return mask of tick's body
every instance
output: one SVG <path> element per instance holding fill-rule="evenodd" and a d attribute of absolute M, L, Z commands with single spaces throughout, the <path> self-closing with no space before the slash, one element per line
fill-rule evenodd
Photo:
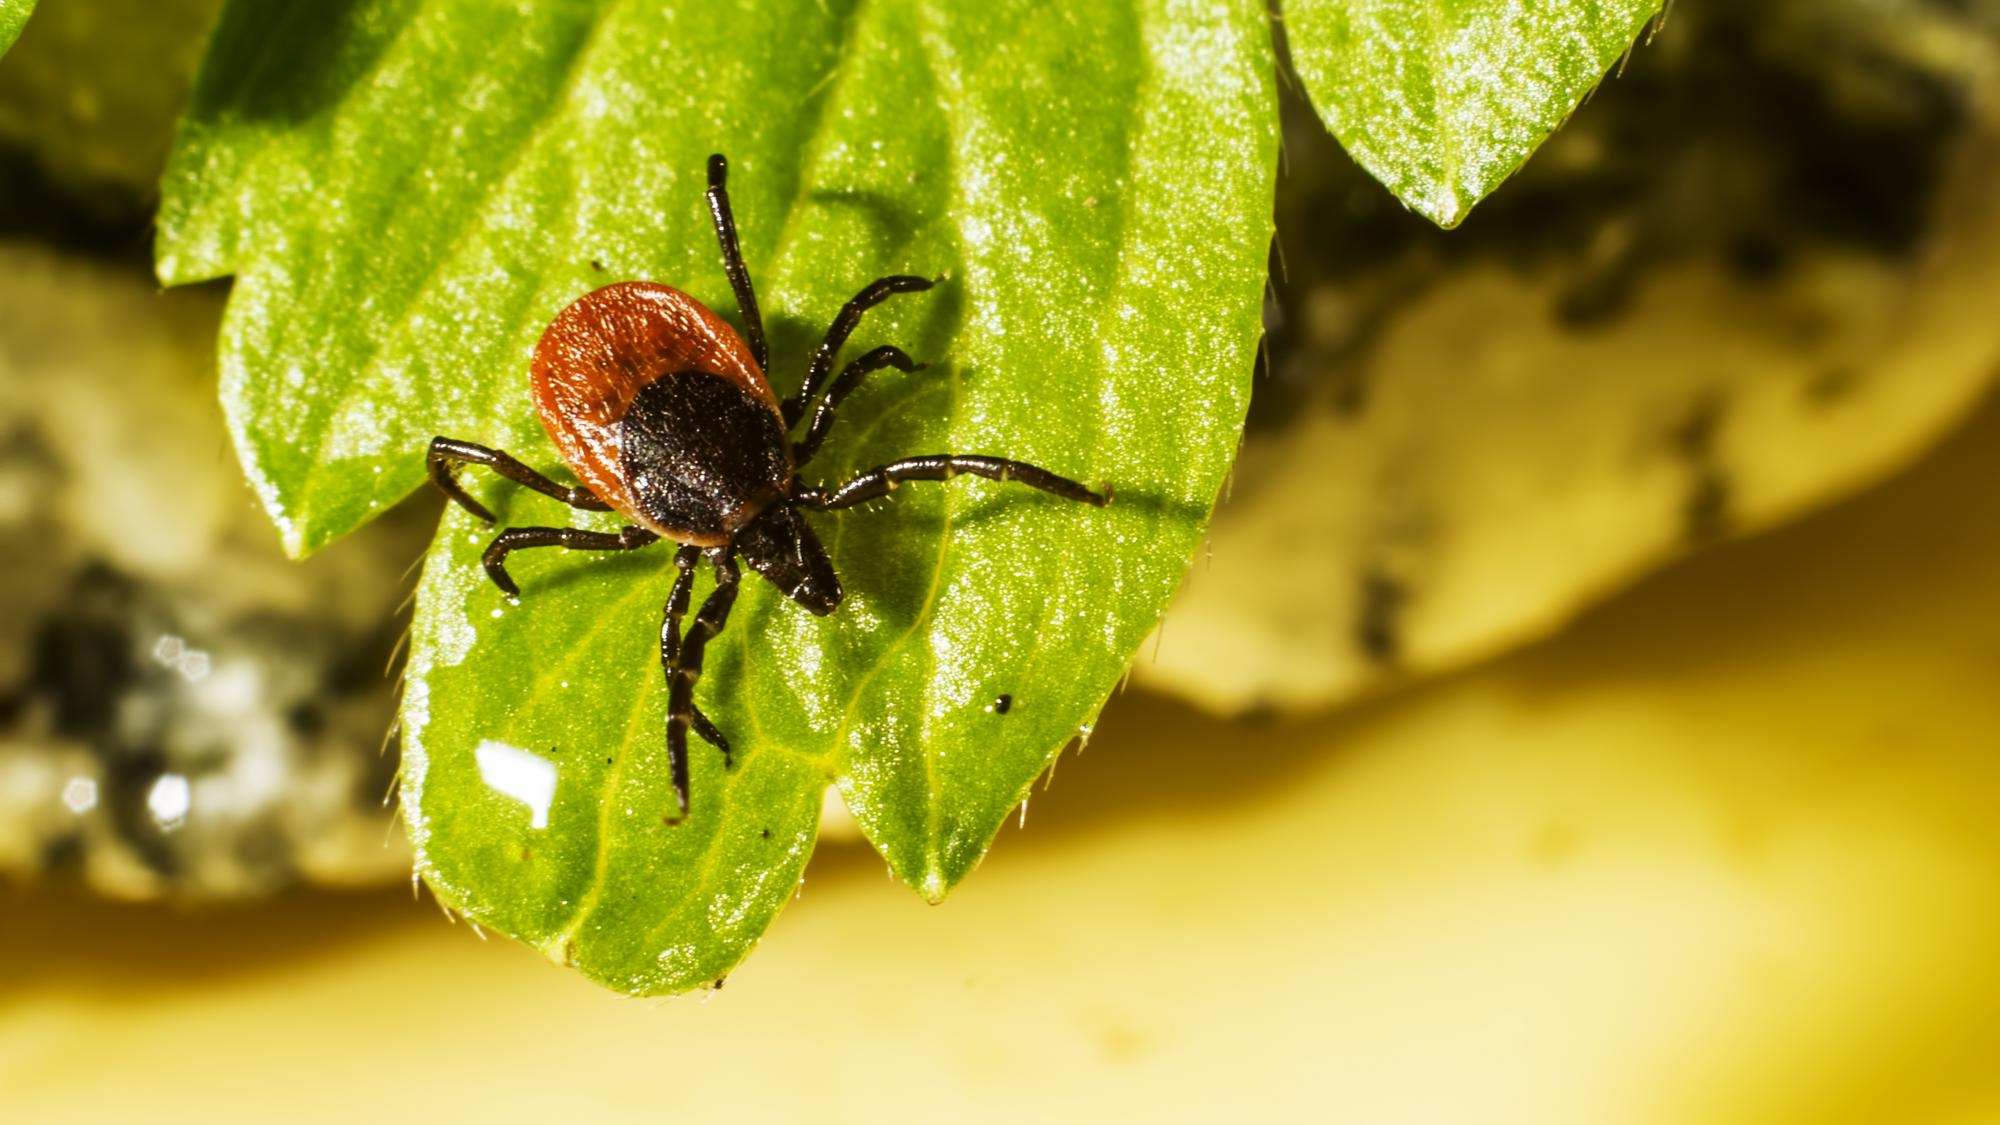
<path fill-rule="evenodd" d="M 802 486 L 796 471 L 818 449 L 839 403 L 873 370 L 920 368 L 896 347 L 879 347 L 852 362 L 826 387 L 834 358 L 866 309 L 895 293 L 928 289 L 932 282 L 908 275 L 879 279 L 846 304 L 816 351 L 799 397 L 780 403 L 766 378 L 767 355 L 760 314 L 737 244 L 725 188 L 726 164 L 718 155 L 709 161 L 709 203 L 749 342 L 693 298 L 665 285 L 630 281 L 593 290 L 559 313 L 538 343 L 531 370 L 532 390 L 542 422 L 582 487 L 563 487 L 499 450 L 439 437 L 429 448 L 430 475 L 447 494 L 489 523 L 494 516 L 461 489 L 449 470 L 452 462 L 472 461 L 577 508 L 615 511 L 632 524 L 617 533 L 573 528 L 515 528 L 501 532 L 484 554 L 486 570 L 506 593 L 519 594 L 503 563 L 512 549 L 556 545 L 580 549 L 629 550 L 663 539 L 682 544 L 675 560 L 680 572 L 665 607 L 660 652 L 669 687 L 667 750 L 681 813 L 688 811 L 686 730 L 690 726 L 730 758 L 726 740 L 691 702 L 706 641 L 724 625 L 736 593 L 738 556 L 812 613 L 829 614 L 843 596 L 830 562 L 799 511 L 841 509 L 889 493 L 903 480 L 943 480 L 962 473 L 1018 482 L 1065 498 L 1102 506 L 1109 498 L 1033 465 L 999 458 L 945 454 L 905 459 L 874 469 L 832 490 Z M 678 627 L 687 610 L 695 565 L 706 555 L 718 582 L 684 637 Z M 790 433 L 810 408 L 810 425 L 795 445 Z"/>
<path fill-rule="evenodd" d="M 591 491 L 632 522 L 666 539 L 704 547 L 724 545 L 749 517 L 792 489 L 793 464 L 782 410 L 757 362 L 732 328 L 691 297 L 662 284 L 630 282 L 600 288 L 560 312 L 539 341 L 531 371 L 533 393 L 543 423 L 569 467 Z"/>

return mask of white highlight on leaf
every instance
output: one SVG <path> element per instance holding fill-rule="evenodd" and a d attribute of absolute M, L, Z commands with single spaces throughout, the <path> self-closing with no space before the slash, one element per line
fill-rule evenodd
<path fill-rule="evenodd" d="M 558 771 L 555 764 L 525 749 L 493 740 L 483 740 L 476 749 L 475 756 L 482 780 L 492 789 L 527 805 L 531 814 L 530 827 L 536 829 L 545 828 L 556 787 Z"/>

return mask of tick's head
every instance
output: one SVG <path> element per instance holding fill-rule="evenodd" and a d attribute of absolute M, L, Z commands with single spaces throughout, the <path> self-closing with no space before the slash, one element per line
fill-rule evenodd
<path fill-rule="evenodd" d="M 829 558 L 793 503 L 779 499 L 736 532 L 735 549 L 749 566 L 813 614 L 823 616 L 832 612 L 842 600 L 843 592 Z"/>

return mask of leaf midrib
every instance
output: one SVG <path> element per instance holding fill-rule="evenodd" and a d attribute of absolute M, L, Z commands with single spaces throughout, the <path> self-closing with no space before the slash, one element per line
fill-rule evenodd
<path fill-rule="evenodd" d="M 1426 12 L 1431 33 L 1431 60 L 1430 77 L 1439 118 L 1443 125 L 1439 130 L 1441 180 L 1453 211 L 1446 218 L 1456 220 L 1459 216 L 1462 191 L 1463 159 L 1456 134 L 1456 105 L 1447 74 L 1443 46 L 1448 35 L 1442 0 L 1426 0 Z"/>
<path fill-rule="evenodd" d="M 621 754 L 600 793 L 600 825 L 598 847 L 593 863 L 592 882 L 576 911 L 548 947 L 559 950 L 581 930 L 601 900 L 609 876 L 609 834 L 608 809 L 613 803 L 608 799 L 621 783 L 625 759 Z M 672 919 L 683 912 L 698 890 L 708 885 L 720 847 L 720 833 L 716 834 L 703 851 L 698 871 L 688 888 L 661 917 Z M 840 27 L 841 45 L 836 54 L 835 85 L 840 81 L 841 64 L 845 61 L 861 26 L 868 3 L 864 0 L 851 9 L 848 18 Z M 823 99 L 802 147 L 808 152 L 820 152 L 828 121 L 826 110 L 834 100 L 831 89 Z M 802 160 L 799 189 L 780 224 L 781 239 L 772 257 L 782 250 L 796 212 L 805 206 L 808 196 Z M 819 764 L 813 758 L 775 740 L 759 741 L 757 749 L 772 748 L 818 768 Z M 738 783 L 739 773 L 725 770 L 722 799 Z M 639 697 L 642 705 L 645 697 L 643 691 Z M 628 719 L 628 743 L 631 727 Z"/>

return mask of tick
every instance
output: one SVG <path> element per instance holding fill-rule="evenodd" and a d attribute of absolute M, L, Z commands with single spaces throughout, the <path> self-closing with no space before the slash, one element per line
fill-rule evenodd
<path fill-rule="evenodd" d="M 727 161 L 718 154 L 709 159 L 707 201 L 744 329 L 743 336 L 698 301 L 662 283 L 624 282 L 595 289 L 560 311 L 539 340 L 530 368 L 531 389 L 540 419 L 579 485 L 565 487 L 501 450 L 443 437 L 433 439 L 427 457 L 430 477 L 447 496 L 487 523 L 496 520 L 452 475 L 455 463 L 474 463 L 579 510 L 615 512 L 630 523 L 614 533 L 571 527 L 505 528 L 482 554 L 485 571 L 505 594 L 520 596 L 504 561 L 515 550 L 548 546 L 607 551 L 636 550 L 663 539 L 676 543 L 677 576 L 664 607 L 659 651 L 668 689 L 666 749 L 681 820 L 689 810 L 687 732 L 691 728 L 733 765 L 728 740 L 692 702 L 706 644 L 724 627 L 738 590 L 738 558 L 815 616 L 836 610 L 844 594 L 829 559 L 802 513 L 841 510 L 890 494 L 904 481 L 944 481 L 961 473 L 1020 484 L 1101 508 L 1111 497 L 1031 464 L 992 456 L 937 454 L 898 459 L 831 487 L 804 485 L 798 472 L 822 445 L 840 404 L 868 374 L 888 367 L 910 373 L 924 368 L 896 346 L 880 346 L 850 361 L 829 384 L 836 357 L 866 311 L 893 295 L 930 289 L 932 280 L 894 275 L 870 283 L 844 305 L 812 355 L 799 395 L 780 401 L 767 380 L 767 345 L 753 287 L 741 254 L 726 189 Z M 716 585 L 683 634 L 696 567 L 706 557 Z"/>

